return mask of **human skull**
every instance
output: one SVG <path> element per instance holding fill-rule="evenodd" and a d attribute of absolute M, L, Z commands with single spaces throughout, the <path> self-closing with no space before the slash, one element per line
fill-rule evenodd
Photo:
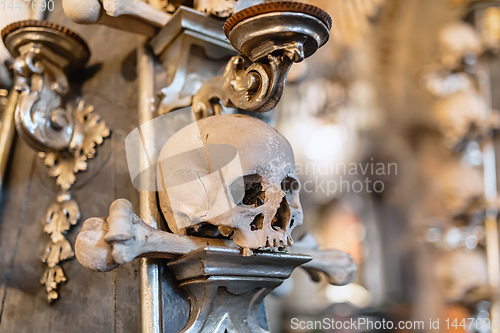
<path fill-rule="evenodd" d="M 472 57 L 472 60 L 476 60 L 482 51 L 483 47 L 481 40 L 479 36 L 471 25 L 461 22 L 452 22 L 441 29 L 438 36 L 440 57 L 442 65 L 448 68 L 453 69 L 460 65 L 461 62 L 467 57 Z"/>
<path fill-rule="evenodd" d="M 282 248 L 292 244 L 291 231 L 302 223 L 303 215 L 298 193 L 300 185 L 296 175 L 294 158 L 291 146 L 287 140 L 273 128 L 260 120 L 245 115 L 220 115 L 202 119 L 183 128 L 168 140 L 160 152 L 157 182 L 161 209 L 173 233 L 194 235 L 231 237 L 235 243 L 245 249 L 271 248 Z"/>

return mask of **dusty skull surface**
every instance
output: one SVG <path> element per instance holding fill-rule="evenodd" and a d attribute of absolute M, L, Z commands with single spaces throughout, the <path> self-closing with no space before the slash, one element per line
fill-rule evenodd
<path fill-rule="evenodd" d="M 293 152 L 290 143 L 273 128 L 260 120 L 245 115 L 221 115 L 206 118 L 186 126 L 169 139 L 161 150 L 157 175 L 157 183 L 161 208 L 170 229 L 173 233 L 215 237 L 230 237 L 238 245 L 245 249 L 271 248 L 281 248 L 292 245 L 291 231 L 302 223 L 303 215 L 299 199 L 299 183 L 296 173 Z"/>

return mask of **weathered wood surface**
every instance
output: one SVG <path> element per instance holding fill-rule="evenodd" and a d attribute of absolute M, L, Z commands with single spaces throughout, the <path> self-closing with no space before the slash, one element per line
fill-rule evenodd
<path fill-rule="evenodd" d="M 45 291 L 39 281 L 44 269 L 40 256 L 49 237 L 42 232 L 41 219 L 46 209 L 58 192 L 54 179 L 47 177 L 48 170 L 34 152 L 20 139 L 16 138 L 7 175 L 0 212 L 0 333 L 45 332 L 141 332 L 139 263 L 135 261 L 109 273 L 101 274 L 84 269 L 75 259 L 67 262 L 62 266 L 69 281 L 60 288 L 60 299 L 51 305 L 47 304 Z M 88 67 L 76 75 L 77 81 L 81 81 L 81 93 L 84 99 L 95 105 L 97 111 L 112 130 L 112 134 L 98 150 L 96 158 L 90 161 L 88 171 L 80 174 L 71 194 L 79 203 L 82 214 L 82 221 L 89 217 L 106 215 L 109 205 L 117 198 L 127 198 L 138 208 L 138 194 L 131 184 L 126 163 L 124 140 L 127 134 L 137 126 L 137 79 L 135 62 L 136 48 L 142 41 L 140 37 L 101 26 L 81 26 L 70 21 L 64 16 L 60 0 L 56 1 L 55 10 L 48 15 L 48 20 L 64 25 L 82 35 L 91 48 L 92 54 Z M 68 236 L 73 245 L 81 226 L 81 222 L 72 228 Z"/>

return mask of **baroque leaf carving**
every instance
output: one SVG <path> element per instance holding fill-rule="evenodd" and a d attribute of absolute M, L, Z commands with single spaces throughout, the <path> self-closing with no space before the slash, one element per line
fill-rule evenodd
<path fill-rule="evenodd" d="M 59 284 L 66 281 L 66 278 L 62 269 L 61 266 L 57 265 L 53 267 L 47 267 L 40 281 L 44 285 L 47 292 L 47 297 L 50 303 L 58 298 L 57 288 Z"/>
<path fill-rule="evenodd" d="M 80 217 L 80 212 L 77 204 L 75 200 L 69 199 L 66 196 L 62 199 L 60 198 L 50 206 L 48 210 L 47 210 L 44 228 L 44 232 L 50 235 L 53 243 L 56 243 L 64 239 L 64 234 L 69 230 L 72 225 L 75 225 Z"/>
<path fill-rule="evenodd" d="M 45 163 L 49 168 L 49 175 L 52 177 L 56 177 L 56 184 L 60 186 L 64 190 L 69 190 L 72 185 L 77 180 L 75 175 L 78 171 L 82 171 L 87 169 L 86 157 L 79 154 L 72 155 L 69 158 L 59 153 L 39 153 L 40 156 L 45 159 Z"/>
<path fill-rule="evenodd" d="M 73 258 L 74 254 L 71 245 L 68 240 L 63 237 L 61 240 L 55 243 L 48 243 L 46 247 L 45 252 L 41 260 L 50 267 L 54 267 L 60 262 L 68 259 Z"/>

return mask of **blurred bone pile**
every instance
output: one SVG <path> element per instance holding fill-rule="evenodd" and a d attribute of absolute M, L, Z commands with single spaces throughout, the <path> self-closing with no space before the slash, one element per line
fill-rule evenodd
<path fill-rule="evenodd" d="M 331 40 L 334 45 L 352 46 L 359 42 L 363 35 L 371 29 L 370 21 L 377 17 L 380 9 L 387 0 L 354 0 L 350 1 L 336 0 L 309 0 L 304 2 L 315 4 L 325 10 L 331 15 L 333 23 L 331 31 Z"/>
<path fill-rule="evenodd" d="M 495 298 L 491 296 L 498 280 L 498 266 L 495 262 L 499 252 L 497 240 L 491 242 L 491 237 L 498 238 L 496 227 L 498 206 L 494 141 L 495 130 L 499 127 L 499 113 L 493 109 L 491 71 L 491 66 L 499 47 L 500 11 L 493 5 L 478 1 L 453 1 L 454 5 L 468 5 L 464 19 L 443 24 L 437 35 L 438 53 L 434 64 L 427 66 L 421 79 L 422 86 L 434 97 L 432 115 L 443 144 L 447 147 L 448 162 L 442 164 L 434 176 L 432 201 L 442 204 L 438 209 L 428 211 L 434 221 L 425 236 L 426 241 L 435 245 L 434 273 L 446 304 L 454 303 L 479 308 L 479 304 L 489 301 L 493 303 L 491 311 L 495 308 Z M 497 315 L 492 311 L 492 318 Z"/>

